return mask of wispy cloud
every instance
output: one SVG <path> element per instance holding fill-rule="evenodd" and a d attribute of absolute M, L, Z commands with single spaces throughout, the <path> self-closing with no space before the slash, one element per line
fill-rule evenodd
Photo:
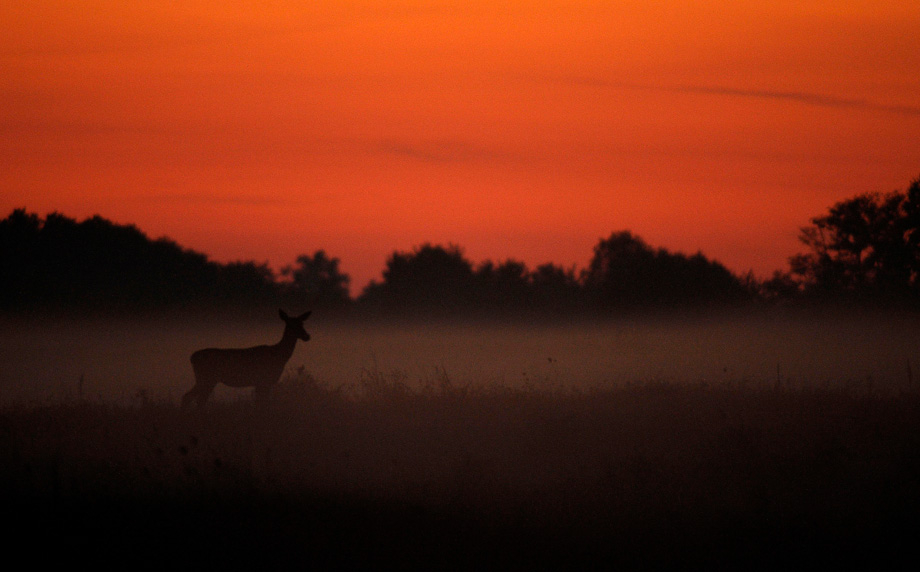
<path fill-rule="evenodd" d="M 671 88 L 661 88 L 670 91 L 754 98 L 787 100 L 810 105 L 829 107 L 849 108 L 912 115 L 920 115 L 920 107 L 884 104 L 865 99 L 844 98 L 823 94 L 793 91 L 767 90 L 753 90 L 716 86 L 678 86 Z"/>
<path fill-rule="evenodd" d="M 904 115 L 920 116 L 920 106 L 890 104 L 882 103 L 862 98 L 849 98 L 826 94 L 808 92 L 764 89 L 748 89 L 717 85 L 662 85 L 619 82 L 587 77 L 559 78 L 560 82 L 591 87 L 632 90 L 643 90 L 676 93 L 697 94 L 731 97 L 782 100 L 820 107 L 831 107 L 890 113 Z"/>
<path fill-rule="evenodd" d="M 380 153 L 402 157 L 428 163 L 469 162 L 503 160 L 514 158 L 509 154 L 458 140 L 435 140 L 431 141 L 421 140 L 410 141 L 391 139 L 370 142 L 368 150 L 375 153 Z"/>
<path fill-rule="evenodd" d="M 66 120 L 58 121 L 49 119 L 29 120 L 9 120 L 0 118 L 0 133 L 12 136 L 33 133 L 39 133 L 44 135 L 67 136 L 97 136 L 109 134 L 136 133 L 149 133 L 154 130 L 149 126 L 138 124 L 119 123 L 114 121 L 97 121 L 93 120 L 83 121 Z"/>
<path fill-rule="evenodd" d="M 288 205 L 293 204 L 293 201 L 286 197 L 252 195 L 248 194 L 238 194 L 183 192 L 171 193 L 167 192 L 145 194 L 137 198 L 139 202 L 166 204 L 225 205 L 252 206 L 265 206 Z"/>

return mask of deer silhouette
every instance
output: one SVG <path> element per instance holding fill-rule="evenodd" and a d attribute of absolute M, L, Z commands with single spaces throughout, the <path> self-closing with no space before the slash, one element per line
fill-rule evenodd
<path fill-rule="evenodd" d="M 222 383 L 231 387 L 254 387 L 253 395 L 255 400 L 264 401 L 268 396 L 272 387 L 279 379 L 294 350 L 297 340 L 309 341 L 310 337 L 304 328 L 303 323 L 310 315 L 309 311 L 297 317 L 290 317 L 283 310 L 279 310 L 279 316 L 286 324 L 281 340 L 273 345 L 261 345 L 248 348 L 230 349 L 207 348 L 196 351 L 191 356 L 191 362 L 195 377 L 195 385 L 182 398 L 183 410 L 196 401 L 198 408 L 203 407 L 216 385 Z"/>

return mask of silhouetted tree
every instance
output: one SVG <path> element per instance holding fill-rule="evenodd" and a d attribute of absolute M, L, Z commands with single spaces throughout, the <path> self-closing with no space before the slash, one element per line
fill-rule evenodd
<path fill-rule="evenodd" d="M 473 286 L 473 265 L 465 258 L 461 249 L 455 245 L 443 246 L 426 243 L 410 252 L 394 252 L 387 260 L 382 282 L 372 281 L 364 290 L 361 296 L 361 303 L 374 307 L 395 310 L 424 309 L 437 312 L 456 312 L 469 303 Z"/>
<path fill-rule="evenodd" d="M 289 296 L 295 298 L 300 306 L 307 307 L 341 307 L 350 301 L 348 286 L 351 278 L 339 270 L 339 259 L 329 257 L 324 250 L 318 250 L 312 255 L 300 255 L 296 261 L 296 265 L 287 267 L 282 270 L 282 275 L 289 279 Z"/>
<path fill-rule="evenodd" d="M 133 225 L 119 225 L 98 216 L 79 222 L 58 213 L 51 213 L 43 219 L 19 209 L 0 222 L 0 304 L 5 310 L 39 308 L 59 310 L 63 309 L 124 310 L 227 304 L 235 305 L 274 304 L 278 298 L 278 289 L 268 265 L 249 262 L 219 264 L 208 260 L 205 255 L 183 248 L 167 238 L 151 240 Z"/>
<path fill-rule="evenodd" d="M 34 263 L 37 259 L 42 221 L 37 215 L 28 213 L 23 209 L 16 209 L 5 219 L 0 222 L 0 300 L 3 306 L 11 307 L 32 301 L 36 295 L 34 287 L 42 270 Z"/>
<path fill-rule="evenodd" d="M 339 271 L 339 260 L 321 251 L 298 257 L 295 264 L 284 269 L 281 282 L 266 264 L 244 261 L 222 264 L 211 261 L 203 254 L 183 248 L 168 238 L 151 240 L 133 225 L 119 225 L 98 216 L 79 222 L 54 212 L 43 219 L 20 208 L 0 222 L 0 308 L 83 308 L 125 310 L 142 308 L 224 306 L 260 308 L 284 299 L 296 306 L 333 306 L 349 303 L 348 276 Z M 459 247 L 425 244 L 407 252 L 393 252 L 386 263 L 382 281 L 370 283 L 359 298 L 360 308 L 447 315 L 557 312 L 596 307 L 642 307 L 725 301 L 742 297 L 751 289 L 721 265 L 698 254 L 689 256 L 652 248 L 630 232 L 619 232 L 598 243 L 589 267 L 577 278 L 575 271 L 546 263 L 531 271 L 523 262 L 511 259 L 498 263 L 486 261 L 474 267 Z M 916 201 L 903 203 L 903 212 L 920 219 Z M 920 235 L 908 233 L 904 239 L 915 246 Z M 909 259 L 915 276 L 917 257 Z"/>
<path fill-rule="evenodd" d="M 776 270 L 770 278 L 763 281 L 755 286 L 755 292 L 758 297 L 767 302 L 776 302 L 792 300 L 798 298 L 802 292 L 801 284 L 790 273 Z"/>
<path fill-rule="evenodd" d="M 714 302 L 725 302 L 743 299 L 746 295 L 746 290 L 739 280 L 720 263 L 708 260 L 700 253 L 690 256 L 671 253 L 664 249 L 653 249 L 640 238 L 627 231 L 612 233 L 607 239 L 603 239 L 594 247 L 594 255 L 582 278 L 585 287 L 594 304 L 604 307 L 618 307 L 622 308 L 684 305 Z"/>
<path fill-rule="evenodd" d="M 807 293 L 813 296 L 849 296 L 859 298 L 888 299 L 904 299 L 918 295 L 918 275 L 920 271 L 920 179 L 913 181 L 906 192 L 878 193 L 866 193 L 837 203 L 831 207 L 826 215 L 813 218 L 810 225 L 801 229 L 800 240 L 810 251 L 790 257 L 790 269 Z"/>
<path fill-rule="evenodd" d="M 474 278 L 476 286 L 472 293 L 478 306 L 490 309 L 519 309 L 525 307 L 531 300 L 531 289 L 530 276 L 526 264 L 520 261 L 509 259 L 497 265 L 491 261 L 485 261 L 477 267 Z"/>
<path fill-rule="evenodd" d="M 266 263 L 258 263 L 251 261 L 237 261 L 218 265 L 218 289 L 219 295 L 215 298 L 230 301 L 241 301 L 256 304 L 273 301 L 278 298 L 278 287 L 275 281 L 274 273 Z"/>
<path fill-rule="evenodd" d="M 583 301 L 582 296 L 583 289 L 576 276 L 574 267 L 567 269 L 548 262 L 539 266 L 530 273 L 530 285 L 535 306 L 548 310 L 559 312 L 569 311 L 580 309 Z"/>

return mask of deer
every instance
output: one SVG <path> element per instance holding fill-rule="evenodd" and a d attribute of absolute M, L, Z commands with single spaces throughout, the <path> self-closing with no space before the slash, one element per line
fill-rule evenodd
<path fill-rule="evenodd" d="M 311 315 L 310 311 L 295 317 L 288 316 L 284 311 L 279 309 L 279 316 L 286 324 L 281 340 L 273 345 L 262 345 L 246 348 L 221 349 L 217 348 L 208 348 L 195 351 L 190 358 L 195 378 L 195 385 L 182 397 L 182 409 L 187 409 L 194 401 L 199 409 L 203 408 L 214 388 L 220 383 L 233 388 L 253 387 L 253 397 L 255 401 L 264 402 L 269 396 L 272 386 L 277 383 L 293 353 L 297 340 L 309 341 L 310 335 L 305 331 L 303 323 Z"/>

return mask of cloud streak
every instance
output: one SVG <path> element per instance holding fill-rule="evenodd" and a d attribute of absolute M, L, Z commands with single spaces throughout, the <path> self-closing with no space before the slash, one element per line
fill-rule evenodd
<path fill-rule="evenodd" d="M 477 162 L 481 161 L 486 162 L 504 159 L 513 159 L 510 155 L 478 146 L 467 142 L 456 140 L 413 141 L 394 140 L 381 140 L 372 142 L 369 146 L 369 151 L 405 158 L 427 163 Z"/>
<path fill-rule="evenodd" d="M 640 84 L 610 81 L 594 78 L 567 78 L 564 82 L 569 84 L 600 88 L 631 90 L 642 90 L 686 94 L 698 94 L 718 96 L 788 101 L 812 106 L 841 108 L 915 116 L 920 116 L 920 106 L 886 104 L 860 98 L 848 98 L 818 93 L 795 91 L 756 89 L 748 89 L 716 85 L 668 85 Z"/>
<path fill-rule="evenodd" d="M 260 196 L 249 194 L 233 194 L 198 192 L 179 192 L 175 193 L 163 192 L 161 193 L 151 193 L 138 197 L 137 202 L 164 204 L 207 205 L 224 205 L 258 207 L 269 206 L 283 206 L 296 204 L 288 198 L 273 196 Z"/>
<path fill-rule="evenodd" d="M 920 107 L 883 104 L 864 99 L 858 99 L 844 98 L 822 94 L 792 91 L 766 90 L 753 90 L 716 86 L 680 86 L 672 88 L 660 88 L 668 91 L 766 99 L 774 99 L 791 101 L 816 106 L 859 109 L 869 111 L 878 111 L 899 114 L 920 116 Z"/>

